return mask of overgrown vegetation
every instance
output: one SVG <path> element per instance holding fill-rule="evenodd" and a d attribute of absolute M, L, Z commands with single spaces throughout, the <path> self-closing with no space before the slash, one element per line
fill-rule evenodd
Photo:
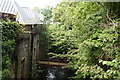
<path fill-rule="evenodd" d="M 64 59 L 69 65 L 65 68 L 69 68 L 75 71 L 76 76 L 72 77 L 73 78 L 84 78 L 85 80 L 101 78 L 111 80 L 116 79 L 120 79 L 120 16 L 120 12 L 119 8 L 120 6 L 120 2 L 116 3 L 107 3 L 87 2 L 61 2 L 61 3 L 57 5 L 57 7 L 53 9 L 49 8 L 41 10 L 43 15 L 45 16 L 43 21 L 46 25 L 46 29 L 45 27 L 43 31 L 41 31 L 40 35 L 43 34 L 44 38 L 45 39 L 41 39 L 41 42 L 45 41 L 47 45 L 49 40 L 49 45 L 45 46 L 45 48 L 48 47 L 49 51 L 49 54 L 55 55 L 52 57 L 60 57 Z M 21 27 L 18 23 L 14 22 L 2 22 L 2 54 L 3 60 L 2 64 L 3 68 L 2 74 L 4 79 L 8 78 L 10 76 L 10 72 L 9 68 L 11 67 L 12 63 L 12 54 L 14 54 L 16 42 L 17 35 L 20 31 L 20 27 Z M 38 69 L 36 73 L 40 73 L 42 72 L 42 68 L 38 66 Z M 45 55 L 48 51 L 47 52 L 46 48 L 44 53 Z M 48 41 L 44 40 L 48 38 Z M 36 77 L 40 77 L 37 74 Z M 47 32 L 42 32 L 45 31 Z M 43 45 L 45 44 L 40 44 Z"/>
<path fill-rule="evenodd" d="M 68 58 L 67 59 L 68 63 L 69 61 L 69 66 L 66 67 L 69 68 L 76 70 L 76 76 L 73 78 L 78 78 L 93 79 L 100 78 L 112 80 L 113 78 L 118 79 L 120 78 L 120 44 L 119 40 L 120 41 L 119 37 L 120 29 L 119 12 L 120 3 L 106 3 L 88 2 L 61 2 L 53 11 L 53 23 L 55 24 L 49 24 L 48 30 L 50 38 L 49 53 L 55 55 L 54 57 Z"/>
<path fill-rule="evenodd" d="M 16 45 L 16 41 L 18 34 L 19 32 L 20 34 L 20 30 L 21 26 L 16 22 L 7 22 L 3 21 L 2 24 L 2 76 L 3 78 L 1 79 L 5 80 L 10 77 L 11 73 L 10 74 L 10 69 L 12 65 L 12 61 L 13 55 L 16 55 L 14 53 Z"/>

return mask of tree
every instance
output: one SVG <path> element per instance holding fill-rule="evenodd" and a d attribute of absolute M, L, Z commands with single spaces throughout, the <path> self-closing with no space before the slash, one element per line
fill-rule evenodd
<path fill-rule="evenodd" d="M 115 78 L 119 78 L 120 69 L 119 58 L 120 58 L 119 53 L 119 45 L 118 47 L 119 41 L 119 32 L 118 28 L 119 24 L 118 18 L 113 18 L 109 17 L 106 7 L 104 7 L 94 2 L 78 2 L 80 3 L 74 2 L 60 2 L 62 3 L 58 4 L 56 8 L 54 9 L 53 20 L 55 24 L 51 25 L 48 27 L 51 34 L 50 35 L 51 44 L 50 47 L 50 51 L 51 53 L 55 53 L 55 57 L 67 57 L 68 62 L 69 60 L 69 64 L 68 68 L 70 68 L 76 70 L 76 74 L 77 74 L 76 78 L 105 78 L 110 79 Z M 116 13 L 111 13 L 114 14 Z M 114 19 L 116 20 L 111 20 Z"/>

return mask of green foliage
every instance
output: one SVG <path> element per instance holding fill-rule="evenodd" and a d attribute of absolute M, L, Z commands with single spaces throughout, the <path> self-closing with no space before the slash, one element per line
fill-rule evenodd
<path fill-rule="evenodd" d="M 12 57 L 11 55 L 14 53 L 15 49 L 16 41 L 18 34 L 19 32 L 20 34 L 20 29 L 21 27 L 18 23 L 14 22 L 4 22 L 6 21 L 2 22 L 2 73 L 3 77 L 2 75 L 3 79 L 4 79 L 9 77 L 10 75 L 10 73 L 9 68 L 10 68 L 12 64 L 12 59 L 11 61 Z"/>
<path fill-rule="evenodd" d="M 116 58 L 111 61 L 106 61 L 100 60 L 98 61 L 104 65 L 110 66 L 110 69 L 107 70 L 106 73 L 107 76 L 105 77 L 109 77 L 110 76 L 111 77 L 120 79 L 120 63 L 119 59 L 120 61 L 120 56 L 116 55 Z"/>
<path fill-rule="evenodd" d="M 52 16 L 52 8 L 50 7 L 46 7 L 48 8 L 40 9 L 41 14 L 43 14 L 44 18 L 43 22 L 44 24 L 48 24 L 52 22 L 51 18 Z"/>
<path fill-rule="evenodd" d="M 104 7 L 106 7 L 106 8 L 109 12 L 109 14 L 119 17 L 120 15 L 120 11 L 119 6 L 120 8 L 120 2 L 111 2 L 113 3 L 109 2 L 105 2 L 107 3 L 103 3 Z"/>
<path fill-rule="evenodd" d="M 2 75 L 3 79 L 9 78 L 10 76 L 10 71 L 8 69 L 4 69 L 2 72 Z"/>
<path fill-rule="evenodd" d="M 49 48 L 50 54 L 56 55 L 52 58 L 56 57 L 67 58 L 67 61 L 69 61 L 69 66 L 66 67 L 69 68 L 76 70 L 76 75 L 78 75 L 74 78 L 93 78 L 91 79 L 100 78 L 104 78 L 109 79 L 118 78 L 119 80 L 120 76 L 119 74 L 120 72 L 120 67 L 119 69 L 120 63 L 119 59 L 120 59 L 119 51 L 120 46 L 119 45 L 119 26 L 120 26 L 118 17 L 114 16 L 119 10 L 113 11 L 112 12 L 113 15 L 109 15 L 113 7 L 108 5 L 110 4 L 118 6 L 120 5 L 115 5 L 119 3 L 104 3 L 105 7 L 102 6 L 97 3 L 93 2 L 61 2 L 61 3 L 57 5 L 53 12 L 53 20 L 55 24 L 51 24 L 48 28 L 50 39 L 50 43 Z M 109 11 L 109 12 L 106 11 L 110 10 Z M 116 20 L 111 20 L 114 19 Z"/>
<path fill-rule="evenodd" d="M 37 69 L 36 70 L 35 78 L 39 79 L 40 77 L 40 79 L 44 76 L 45 66 L 36 65 Z"/>

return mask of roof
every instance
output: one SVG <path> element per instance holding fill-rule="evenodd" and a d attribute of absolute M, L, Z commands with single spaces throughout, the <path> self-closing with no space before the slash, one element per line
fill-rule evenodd
<path fill-rule="evenodd" d="M 27 8 L 29 7 L 21 7 L 18 3 L 13 0 L 0 0 L 0 12 L 5 13 L 12 14 L 16 15 L 16 21 L 17 21 L 21 24 L 41 24 L 43 23 L 38 21 L 41 21 L 38 19 L 42 19 L 44 18 L 40 18 L 43 17 L 41 14 L 37 14 L 40 16 L 36 16 L 36 13 L 32 11 L 34 10 Z"/>

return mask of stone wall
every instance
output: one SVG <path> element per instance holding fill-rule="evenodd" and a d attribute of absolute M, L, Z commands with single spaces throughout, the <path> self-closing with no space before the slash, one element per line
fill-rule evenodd
<path fill-rule="evenodd" d="M 31 45 L 32 47 L 31 42 L 31 34 L 23 33 L 19 33 L 23 36 L 19 36 L 17 41 L 16 50 L 17 57 L 17 61 L 16 64 L 17 62 L 16 67 L 17 67 L 16 72 L 16 77 L 19 78 L 29 78 L 30 74 L 30 70 L 31 58 L 30 60 L 31 52 Z M 27 31 L 31 31 L 31 26 L 25 26 L 25 30 Z"/>
<path fill-rule="evenodd" d="M 16 78 L 32 78 L 30 77 L 34 78 L 34 76 L 36 69 L 36 61 L 39 60 L 40 60 L 41 53 L 40 52 L 40 42 L 39 38 L 40 40 L 40 35 L 39 35 L 41 28 L 42 25 L 27 25 L 26 27 L 25 25 L 25 30 L 28 31 L 32 32 L 30 34 L 24 33 L 26 34 L 22 33 L 22 36 L 19 36 L 16 47 L 16 52 L 17 56 L 16 63 L 16 70 L 15 72 Z"/>
<path fill-rule="evenodd" d="M 40 35 L 39 35 L 41 28 L 42 25 L 36 25 L 33 29 L 33 36 L 32 34 L 33 40 L 31 41 L 33 41 L 32 54 L 32 78 L 34 78 L 36 73 L 36 69 L 37 65 L 36 67 L 36 61 L 39 60 L 40 60 L 41 53 L 40 52 L 40 44 L 39 46 L 40 42 Z"/>

